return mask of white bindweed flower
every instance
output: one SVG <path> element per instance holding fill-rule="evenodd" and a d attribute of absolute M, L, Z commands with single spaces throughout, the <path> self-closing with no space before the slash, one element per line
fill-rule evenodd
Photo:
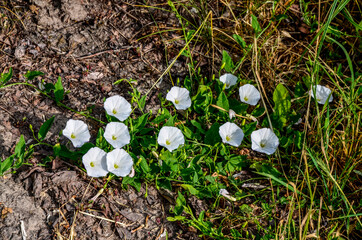
<path fill-rule="evenodd" d="M 220 189 L 219 194 L 232 201 L 236 201 L 236 198 L 235 198 L 231 196 L 230 196 L 229 192 L 225 189 Z"/>
<path fill-rule="evenodd" d="M 234 111 L 231 109 L 229 109 L 229 118 L 231 119 L 235 117 L 236 115 L 235 111 Z"/>
<path fill-rule="evenodd" d="M 176 149 L 185 142 L 184 137 L 184 136 L 181 131 L 181 130 L 176 127 L 173 127 L 165 126 L 163 127 L 162 127 L 159 133 L 157 141 L 159 145 L 165 147 L 171 152 Z"/>
<path fill-rule="evenodd" d="M 319 85 L 315 85 L 317 86 L 312 86 L 312 88 L 309 92 L 309 93 L 312 97 L 316 99 L 319 104 L 325 104 L 327 100 L 330 102 L 334 101 L 333 100 L 333 98 L 331 90 L 329 88 Z M 314 91 L 315 89 L 315 93 Z"/>
<path fill-rule="evenodd" d="M 106 125 L 106 126 L 104 134 L 104 137 L 107 141 L 109 143 L 115 148 L 121 148 L 126 145 L 130 143 L 130 135 L 127 127 L 125 124 L 118 122 L 111 122 Z"/>
<path fill-rule="evenodd" d="M 124 177 L 130 174 L 133 166 L 133 162 L 132 158 L 125 150 L 117 148 L 107 154 L 106 159 L 107 157 L 107 167 L 108 171 L 116 175 L 117 176 Z"/>
<path fill-rule="evenodd" d="M 246 84 L 242 86 L 239 89 L 240 100 L 245 103 L 255 106 L 258 102 L 260 99 L 260 95 L 259 91 L 252 85 L 250 84 Z"/>
<path fill-rule="evenodd" d="M 83 156 L 82 161 L 86 169 L 88 175 L 92 177 L 101 177 L 106 176 L 108 172 L 107 168 L 106 157 L 107 153 L 101 149 L 97 147 L 93 147 L 84 155 Z"/>
<path fill-rule="evenodd" d="M 227 143 L 233 146 L 238 147 L 241 143 L 244 137 L 244 134 L 241 128 L 239 127 L 234 123 L 232 123 L 228 122 L 219 127 L 219 134 L 222 139 L 223 143 Z"/>
<path fill-rule="evenodd" d="M 167 100 L 173 102 L 174 105 L 177 110 L 185 110 L 191 106 L 191 100 L 189 91 L 185 88 L 182 88 L 175 86 L 171 88 L 171 90 L 167 93 L 166 98 Z"/>
<path fill-rule="evenodd" d="M 65 129 L 63 131 L 63 135 L 69 139 L 75 147 L 81 147 L 84 143 L 88 142 L 90 138 L 90 134 L 87 125 L 83 122 L 84 121 L 71 119 L 67 121 Z"/>
<path fill-rule="evenodd" d="M 265 153 L 269 155 L 273 154 L 276 150 L 279 144 L 279 140 L 278 138 L 273 131 L 269 128 L 262 128 L 262 129 L 252 132 L 251 136 L 252 144 L 252 150 L 260 152 Z"/>
<path fill-rule="evenodd" d="M 130 115 L 132 111 L 131 104 L 124 98 L 118 95 L 116 95 L 106 99 L 104 103 L 104 107 L 108 115 L 113 116 L 122 121 L 126 120 Z"/>
<path fill-rule="evenodd" d="M 233 86 L 236 85 L 238 78 L 232 74 L 226 73 L 228 74 L 225 74 L 221 76 L 220 77 L 220 81 L 225 84 L 225 89 L 228 89 Z"/>

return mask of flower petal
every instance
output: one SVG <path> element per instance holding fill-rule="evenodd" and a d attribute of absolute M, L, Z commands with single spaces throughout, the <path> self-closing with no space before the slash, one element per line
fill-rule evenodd
<path fill-rule="evenodd" d="M 257 105 L 257 104 L 260 99 L 260 94 L 258 90 L 252 85 L 249 84 L 245 84 L 239 88 L 239 92 L 240 100 L 243 102 L 254 106 Z"/>
<path fill-rule="evenodd" d="M 171 101 L 174 105 L 177 110 L 185 110 L 191 106 L 191 99 L 189 95 L 189 91 L 185 88 L 182 88 L 175 86 L 170 89 L 166 96 L 166 100 Z"/>
<path fill-rule="evenodd" d="M 63 131 L 63 135 L 67 137 L 72 143 L 74 147 L 81 147 L 84 143 L 88 142 L 90 138 L 90 134 L 88 128 L 88 127 L 83 121 L 79 120 L 68 119 L 65 129 Z"/>
<path fill-rule="evenodd" d="M 319 104 L 325 104 L 328 99 L 328 102 L 332 102 L 333 100 L 332 92 L 329 88 L 319 85 L 315 85 L 317 86 L 312 86 L 312 88 L 309 92 L 309 93 L 312 97 L 316 99 Z"/>
<path fill-rule="evenodd" d="M 279 140 L 278 138 L 272 130 L 268 128 L 264 128 L 259 130 L 252 132 L 251 136 L 252 144 L 252 150 L 260 152 L 265 153 L 269 155 L 273 154 L 276 150 L 279 144 Z"/>
<path fill-rule="evenodd" d="M 236 85 L 238 79 L 235 75 L 227 73 L 228 74 L 225 74 L 221 76 L 220 77 L 220 81 L 226 85 L 225 88 L 226 89 L 228 89 L 233 86 Z"/>
<path fill-rule="evenodd" d="M 157 141 L 159 145 L 160 145 L 166 148 L 171 152 L 176 149 L 181 145 L 183 145 L 185 141 L 182 133 L 181 130 L 175 127 L 163 126 L 165 127 L 162 127 L 159 133 Z"/>
<path fill-rule="evenodd" d="M 82 161 L 87 171 L 87 174 L 92 177 L 102 177 L 107 175 L 108 171 L 107 172 L 106 154 L 103 150 L 97 147 L 96 147 L 89 149 L 89 151 L 82 157 Z"/>
<path fill-rule="evenodd" d="M 106 126 L 104 134 L 104 137 L 108 143 L 109 143 L 115 148 L 120 148 L 130 143 L 130 135 L 127 127 L 125 124 L 118 122 L 111 122 L 106 125 Z"/>
<path fill-rule="evenodd" d="M 114 150 L 108 153 L 106 159 L 107 157 L 107 167 L 109 172 L 111 172 L 117 176 L 124 177 L 131 173 L 133 162 L 132 158 L 125 150 L 121 149 L 114 149 Z"/>
<path fill-rule="evenodd" d="M 219 127 L 219 134 L 222 139 L 223 143 L 227 143 L 233 146 L 238 147 L 241 143 L 244 137 L 244 134 L 241 128 L 239 127 L 234 123 L 232 123 L 228 122 Z"/>
<path fill-rule="evenodd" d="M 132 109 L 131 105 L 126 99 L 121 96 L 117 95 L 105 99 L 107 100 L 104 103 L 104 107 L 108 115 L 113 116 L 122 121 L 126 120 L 129 116 L 132 111 Z"/>

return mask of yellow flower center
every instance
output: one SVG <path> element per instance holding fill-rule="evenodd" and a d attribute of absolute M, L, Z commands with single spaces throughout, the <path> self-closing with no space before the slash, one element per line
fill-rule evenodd
<path fill-rule="evenodd" d="M 231 85 L 228 83 L 226 83 L 226 87 L 229 87 Z"/>
<path fill-rule="evenodd" d="M 230 141 L 231 139 L 231 137 L 227 135 L 226 138 L 227 141 Z"/>
<path fill-rule="evenodd" d="M 112 136 L 112 140 L 117 140 L 117 137 L 113 135 Z"/>
<path fill-rule="evenodd" d="M 170 145 L 172 143 L 168 140 L 166 140 L 166 145 Z"/>
<path fill-rule="evenodd" d="M 77 138 L 76 137 L 72 132 L 71 137 L 73 139 Z"/>
<path fill-rule="evenodd" d="M 116 164 L 114 164 L 114 168 L 117 169 L 120 167 Z"/>
<path fill-rule="evenodd" d="M 92 162 L 90 162 L 90 166 L 93 167 L 96 165 Z"/>
<path fill-rule="evenodd" d="M 116 109 L 113 109 L 112 113 L 114 114 L 118 114 L 117 113 Z"/>
<path fill-rule="evenodd" d="M 245 96 L 244 99 L 246 101 L 248 101 L 248 97 Z"/>
<path fill-rule="evenodd" d="M 260 147 L 263 148 L 266 146 L 266 141 L 264 140 L 263 139 L 260 143 Z"/>
<path fill-rule="evenodd" d="M 179 100 L 176 99 L 175 102 L 175 104 L 179 104 Z"/>
<path fill-rule="evenodd" d="M 317 102 L 321 101 L 321 99 L 317 98 Z"/>

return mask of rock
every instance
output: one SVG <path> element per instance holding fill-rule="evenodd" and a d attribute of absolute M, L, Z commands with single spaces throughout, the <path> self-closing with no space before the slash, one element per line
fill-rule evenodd
<path fill-rule="evenodd" d="M 100 72 L 91 72 L 93 73 L 89 73 L 87 76 L 88 80 L 96 80 L 100 79 L 104 77 L 104 74 Z"/>
<path fill-rule="evenodd" d="M 21 46 L 23 45 L 19 46 L 15 49 L 15 57 L 20 60 L 25 54 L 25 50 L 26 50 L 25 46 Z"/>
<path fill-rule="evenodd" d="M 62 3 L 62 7 L 63 11 L 67 13 L 69 16 L 71 20 L 77 21 L 81 21 L 85 20 L 88 14 L 84 6 L 81 1 L 67 0 L 63 0 Z"/>

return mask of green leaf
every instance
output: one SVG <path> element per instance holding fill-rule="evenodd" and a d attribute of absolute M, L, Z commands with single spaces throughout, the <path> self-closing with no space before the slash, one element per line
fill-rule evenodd
<path fill-rule="evenodd" d="M 278 84 L 273 94 L 273 100 L 275 104 L 274 110 L 277 115 L 283 117 L 287 117 L 290 111 L 291 107 L 291 97 L 288 91 L 282 84 Z"/>
<path fill-rule="evenodd" d="M 249 105 L 247 104 L 242 104 L 239 100 L 232 98 L 230 99 L 229 100 L 229 108 L 230 108 L 234 111 L 236 111 L 234 112 L 241 115 L 245 115 L 247 114 L 247 110 Z"/>
<path fill-rule="evenodd" d="M 50 92 L 55 89 L 55 87 L 53 83 L 47 83 L 43 86 L 45 87 L 45 92 L 49 93 Z"/>
<path fill-rule="evenodd" d="M 132 186 L 139 192 L 141 188 L 141 183 L 139 179 L 128 177 L 130 176 L 125 176 L 127 177 L 123 177 L 122 182 L 122 184 L 128 184 Z"/>
<path fill-rule="evenodd" d="M 158 116 L 154 119 L 152 121 L 153 124 L 159 124 L 164 121 L 170 117 L 170 115 L 163 114 L 159 116 Z"/>
<path fill-rule="evenodd" d="M 164 125 L 165 126 L 170 126 L 174 127 L 175 125 L 174 121 L 175 117 L 176 116 L 171 116 Z"/>
<path fill-rule="evenodd" d="M 25 150 L 25 140 L 23 135 L 21 135 L 19 140 L 15 148 L 14 154 L 16 158 L 19 158 L 24 154 Z"/>
<path fill-rule="evenodd" d="M 28 80 L 33 80 L 35 77 L 44 75 L 44 73 L 40 71 L 27 71 L 27 73 L 23 76 Z"/>
<path fill-rule="evenodd" d="M 206 132 L 205 137 L 205 143 L 210 145 L 214 145 L 219 142 L 220 142 L 221 139 L 219 133 L 220 124 L 218 123 L 214 123 L 208 131 Z"/>
<path fill-rule="evenodd" d="M 205 132 L 205 130 L 203 129 L 201 124 L 195 120 L 191 120 L 191 124 L 197 128 L 200 132 L 204 134 Z"/>
<path fill-rule="evenodd" d="M 184 84 L 183 84 L 185 88 L 191 92 L 192 90 L 192 81 L 189 76 L 190 75 L 187 75 L 184 80 Z"/>
<path fill-rule="evenodd" d="M 197 196 L 199 193 L 200 192 L 191 185 L 187 184 L 182 184 L 181 187 L 182 187 L 186 190 L 187 190 L 192 194 Z"/>
<path fill-rule="evenodd" d="M 192 102 L 193 102 L 192 106 L 197 113 L 203 114 L 207 112 L 210 104 L 212 103 L 213 97 L 212 91 L 209 86 L 203 85 L 199 85 L 198 91 L 196 95 L 192 97 Z"/>
<path fill-rule="evenodd" d="M 296 97 L 300 97 L 304 96 L 304 95 L 306 92 L 303 87 L 302 83 L 301 82 L 297 82 L 294 93 Z"/>
<path fill-rule="evenodd" d="M 144 96 L 140 98 L 138 102 L 138 106 L 141 111 L 144 109 L 146 103 L 146 99 L 147 95 L 144 95 Z"/>
<path fill-rule="evenodd" d="M 134 123 L 134 128 L 136 132 L 138 132 L 144 128 L 147 123 L 148 117 L 149 117 L 149 113 L 145 113 L 147 114 L 143 114 L 141 117 L 137 118 L 135 125 Z"/>
<path fill-rule="evenodd" d="M 289 17 L 285 14 L 281 14 L 277 15 L 271 18 L 273 19 L 270 20 L 275 21 L 280 21 L 288 18 Z"/>
<path fill-rule="evenodd" d="M 229 102 L 227 98 L 225 93 L 223 92 L 221 92 L 218 98 L 216 103 L 217 105 L 218 106 L 226 110 L 227 111 L 229 111 Z"/>
<path fill-rule="evenodd" d="M 262 30 L 259 24 L 257 17 L 254 15 L 252 15 L 252 26 L 256 34 L 260 33 Z"/>
<path fill-rule="evenodd" d="M 300 149 L 302 149 L 304 137 L 304 133 L 299 131 L 295 131 L 295 135 L 294 144 Z"/>
<path fill-rule="evenodd" d="M 167 217 L 167 220 L 171 222 L 178 221 L 182 221 L 186 219 L 186 217 L 184 216 L 176 216 L 174 217 Z"/>
<path fill-rule="evenodd" d="M 96 142 L 96 146 L 102 149 L 103 149 L 107 146 L 107 142 L 103 135 L 104 135 L 104 131 L 103 128 L 100 127 L 97 134 Z"/>
<path fill-rule="evenodd" d="M 247 47 L 246 46 L 246 44 L 242 37 L 236 34 L 234 34 L 232 35 L 236 42 L 243 48 Z"/>
<path fill-rule="evenodd" d="M 258 122 L 253 122 L 248 124 L 247 124 L 243 127 L 244 137 L 251 135 L 252 132 L 256 129 L 257 123 Z"/>
<path fill-rule="evenodd" d="M 222 65 L 224 69 L 228 72 L 232 72 L 234 68 L 234 64 L 229 54 L 224 49 L 222 53 L 223 56 L 222 61 Z"/>
<path fill-rule="evenodd" d="M 166 179 L 162 180 L 158 180 L 157 183 L 157 187 L 162 187 L 160 188 L 166 189 L 172 191 L 172 186 L 170 181 Z"/>
<path fill-rule="evenodd" d="M 165 172 L 170 170 L 174 172 L 178 172 L 179 170 L 179 163 L 176 157 L 173 156 L 172 153 L 171 153 L 167 151 L 161 155 L 161 159 L 164 161 L 162 165 L 162 169 L 166 171 Z"/>
<path fill-rule="evenodd" d="M 4 85 L 12 78 L 13 74 L 13 72 L 12 68 L 9 68 L 9 72 L 7 73 L 2 73 L 1 75 L 0 82 L 0 86 L 3 85 Z"/>
<path fill-rule="evenodd" d="M 0 162 L 0 176 L 2 176 L 6 171 L 10 169 L 13 163 L 14 159 L 14 155 L 12 155 L 10 156 L 4 160 L 5 161 Z"/>
<path fill-rule="evenodd" d="M 191 129 L 185 126 L 181 127 L 183 128 L 183 133 L 186 138 L 190 139 L 194 139 L 194 133 L 195 132 L 191 131 Z"/>
<path fill-rule="evenodd" d="M 52 117 L 43 123 L 44 124 L 41 126 L 38 134 L 38 138 L 39 140 L 43 140 L 46 136 L 46 135 L 48 132 L 54 121 L 55 117 L 54 115 L 53 117 Z"/>
<path fill-rule="evenodd" d="M 53 148 L 54 155 L 57 156 L 62 157 L 68 159 L 77 160 L 79 156 L 75 152 L 71 151 L 65 146 L 58 143 L 54 145 Z"/>
<path fill-rule="evenodd" d="M 140 160 L 139 164 L 141 168 L 144 173 L 148 173 L 152 171 L 151 170 L 148 164 L 146 159 L 142 156 L 140 156 Z"/>
<path fill-rule="evenodd" d="M 63 100 L 64 96 L 64 89 L 63 89 L 61 77 L 58 77 L 58 81 L 57 82 L 54 86 L 55 88 L 54 93 L 56 102 L 58 103 Z"/>
<path fill-rule="evenodd" d="M 176 200 L 176 204 L 174 210 L 175 215 L 181 215 L 185 206 L 186 206 L 186 202 L 185 198 L 181 193 L 179 190 L 178 195 L 178 196 Z"/>

